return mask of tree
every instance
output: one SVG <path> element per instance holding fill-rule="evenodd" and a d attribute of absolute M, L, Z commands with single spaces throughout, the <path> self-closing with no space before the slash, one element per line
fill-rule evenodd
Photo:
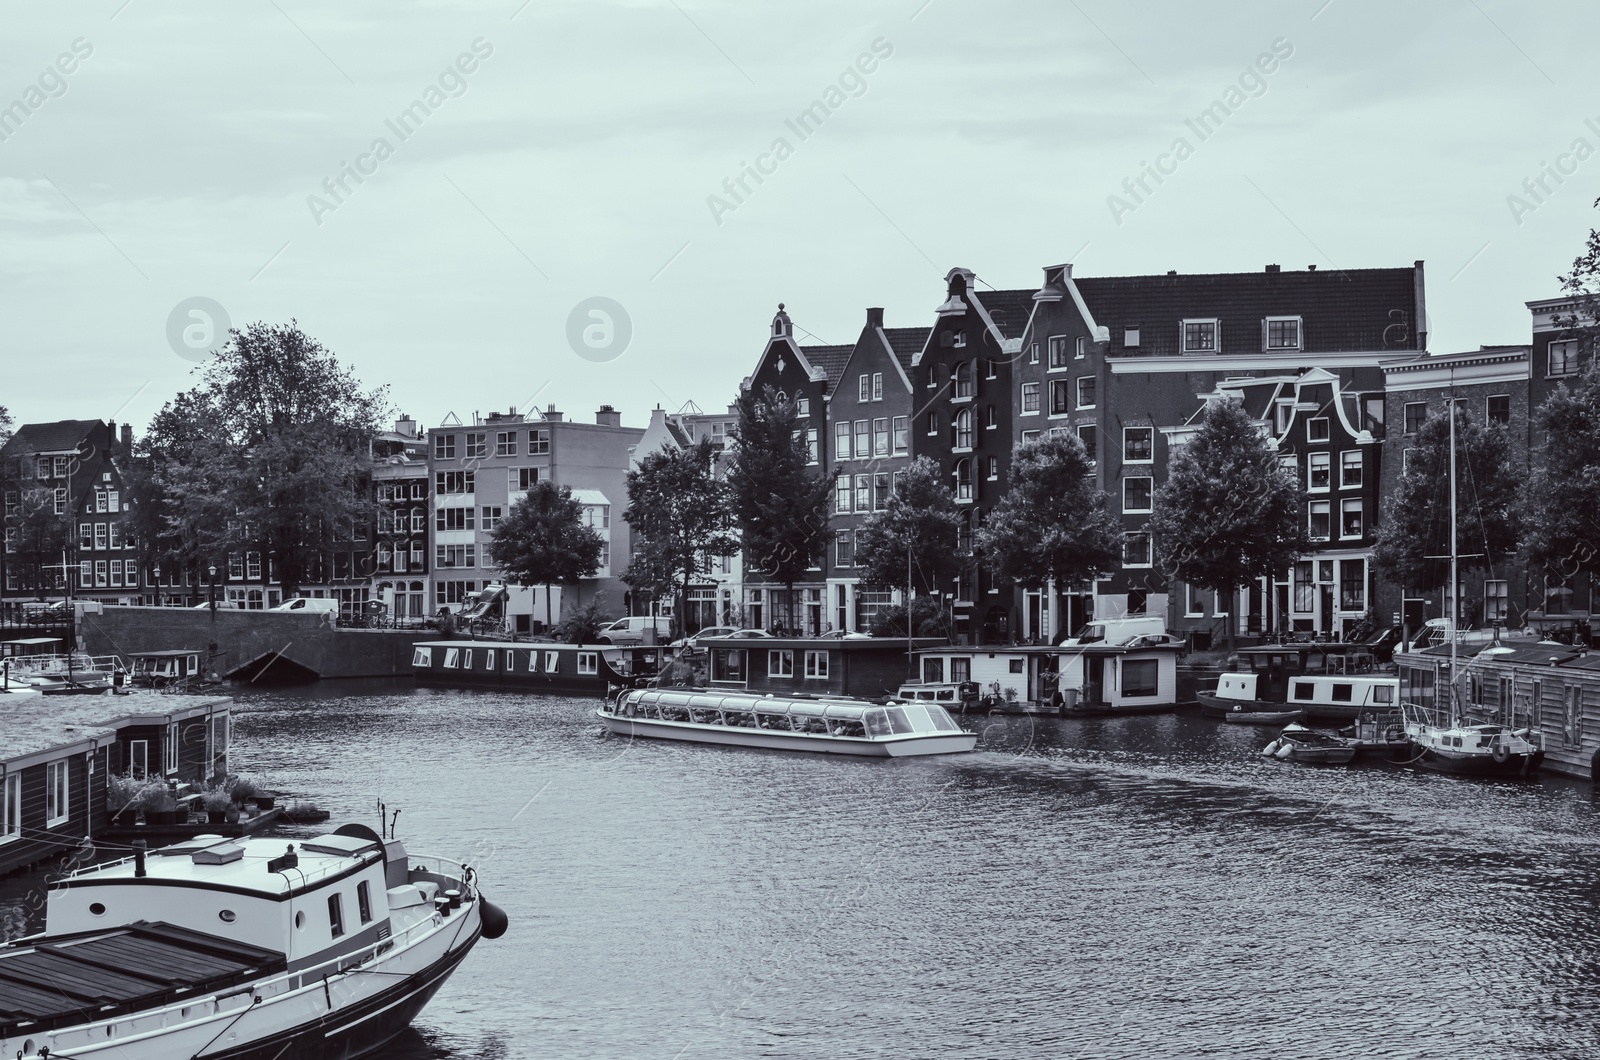
<path fill-rule="evenodd" d="M 834 478 L 813 467 L 813 455 L 794 403 L 768 386 L 760 397 L 749 389 L 739 395 L 736 446 L 728 477 L 746 559 L 747 581 L 764 577 L 784 585 L 789 609 L 787 624 L 794 627 L 793 586 L 809 568 L 820 565 L 827 555 L 829 510 Z"/>
<path fill-rule="evenodd" d="M 1167 577 L 1216 592 L 1220 601 L 1253 581 L 1285 570 L 1308 546 L 1304 521 L 1304 492 L 1282 466 L 1257 425 L 1237 401 L 1219 400 L 1206 405 L 1196 434 L 1169 458 L 1168 479 L 1155 493 L 1149 527 L 1160 569 Z M 1229 646 L 1234 643 L 1235 625 L 1228 622 Z"/>
<path fill-rule="evenodd" d="M 1525 518 L 1521 530 L 1530 561 L 1544 569 L 1547 584 L 1560 587 L 1579 574 L 1600 575 L 1600 364 L 1591 360 L 1574 386 L 1558 385 L 1534 415 L 1537 436 L 1542 438 L 1521 496 Z"/>
<path fill-rule="evenodd" d="M 140 451 L 151 460 L 149 490 L 161 513 L 159 531 L 175 558 L 194 570 L 249 550 L 265 555 L 286 595 L 295 595 L 308 575 L 318 574 L 335 541 L 352 539 L 354 528 L 371 523 L 374 510 L 369 481 L 371 438 L 387 408 L 385 388 L 367 392 L 331 352 L 291 323 L 284 325 L 255 324 L 231 331 L 228 342 L 203 368 L 200 382 L 168 403 L 155 418 Z"/>
<path fill-rule="evenodd" d="M 1377 533 L 1375 561 L 1378 572 L 1392 581 L 1412 590 L 1429 591 L 1447 584 L 1451 546 L 1451 426 L 1449 416 L 1436 416 L 1425 422 L 1415 436 L 1397 487 L 1385 501 L 1386 518 Z M 1517 503 L 1520 476 L 1513 470 L 1507 433 L 1499 423 L 1479 424 L 1458 405 L 1455 412 L 1457 551 L 1464 569 L 1494 568 L 1517 548 L 1519 525 Z"/>
<path fill-rule="evenodd" d="M 509 578 L 521 586 L 546 585 L 547 629 L 552 625 L 549 585 L 577 585 L 582 578 L 592 577 L 598 570 L 605 542 L 598 533 L 584 523 L 585 506 L 573 497 L 570 487 L 540 479 L 494 528 L 488 546 L 488 559 Z"/>
<path fill-rule="evenodd" d="M 895 491 L 884 510 L 865 519 L 856 535 L 855 559 L 864 587 L 881 590 L 904 590 L 910 585 L 916 594 L 940 593 L 964 566 L 959 537 L 961 522 L 952 491 L 935 461 L 920 456 L 898 474 Z"/>
<path fill-rule="evenodd" d="M 1095 484 L 1092 463 L 1081 440 L 1070 434 L 1050 435 L 1019 446 L 1013 459 L 1011 485 L 976 535 L 985 563 L 999 581 L 1036 589 L 1053 578 L 1060 586 L 1090 581 L 1099 571 L 1111 568 L 1120 558 L 1121 526 L 1108 507 L 1106 495 Z"/>
<path fill-rule="evenodd" d="M 696 574 L 710 574 L 712 558 L 734 554 L 740 546 L 734 532 L 729 488 L 715 477 L 715 452 L 708 437 L 703 439 L 683 450 L 649 452 L 627 476 L 628 508 L 624 516 L 631 529 L 633 555 L 622 579 L 639 590 L 658 596 L 675 595 L 675 612 L 678 631 L 684 632 L 688 589 Z"/>
<path fill-rule="evenodd" d="M 65 583 L 66 573 L 63 567 L 67 553 L 73 542 L 70 513 L 56 514 L 53 490 L 35 487 L 18 490 L 17 508 L 7 514 L 6 527 L 13 551 L 8 566 L 16 573 L 20 586 L 34 588 L 37 600 L 45 600 L 45 589 Z"/>

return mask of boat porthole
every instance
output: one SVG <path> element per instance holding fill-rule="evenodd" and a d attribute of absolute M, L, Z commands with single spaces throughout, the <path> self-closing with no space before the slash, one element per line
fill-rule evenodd
<path fill-rule="evenodd" d="M 97 902 L 90 904 L 89 911 L 92 915 L 97 917 L 102 916 L 106 913 L 106 908 L 104 904 Z"/>
<path fill-rule="evenodd" d="M 236 913 L 232 910 L 228 909 L 224 909 L 219 912 L 219 919 L 226 923 L 233 923 L 236 919 Z M 303 916 L 303 913 L 298 915 Z"/>
<path fill-rule="evenodd" d="M 298 911 L 295 915 L 295 926 L 297 930 L 304 930 L 306 922 L 306 915 L 304 911 Z"/>

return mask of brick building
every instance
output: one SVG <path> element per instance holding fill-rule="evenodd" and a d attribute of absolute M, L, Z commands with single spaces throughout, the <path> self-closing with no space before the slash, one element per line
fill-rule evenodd
<path fill-rule="evenodd" d="M 376 507 L 371 598 L 382 603 L 386 613 L 401 622 L 427 617 L 432 612 L 429 607 L 429 524 L 431 488 L 427 438 L 412 418 L 402 416 L 390 432 L 380 432 L 373 440 L 373 485 Z"/>

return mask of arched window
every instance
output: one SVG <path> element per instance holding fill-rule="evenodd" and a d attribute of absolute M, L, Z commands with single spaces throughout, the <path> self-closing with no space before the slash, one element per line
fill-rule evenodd
<path fill-rule="evenodd" d="M 964 361 L 957 364 L 954 377 L 954 398 L 971 398 L 975 391 L 975 372 L 973 362 L 969 361 Z"/>
<path fill-rule="evenodd" d="M 952 420 L 952 444 L 955 449 L 971 449 L 973 445 L 973 417 L 971 408 L 963 408 L 956 413 Z"/>
<path fill-rule="evenodd" d="M 964 458 L 956 462 L 954 475 L 955 479 L 955 493 L 957 501 L 969 501 L 973 499 L 973 487 L 971 463 L 970 459 Z"/>

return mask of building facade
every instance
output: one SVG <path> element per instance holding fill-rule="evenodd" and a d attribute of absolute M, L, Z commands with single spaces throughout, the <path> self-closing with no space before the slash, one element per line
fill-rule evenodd
<path fill-rule="evenodd" d="M 429 525 L 431 486 L 427 438 L 412 418 L 401 416 L 391 432 L 383 432 L 374 437 L 372 476 L 376 510 L 371 598 L 382 604 L 383 613 L 402 623 L 420 620 L 431 614 L 429 575 Z"/>

